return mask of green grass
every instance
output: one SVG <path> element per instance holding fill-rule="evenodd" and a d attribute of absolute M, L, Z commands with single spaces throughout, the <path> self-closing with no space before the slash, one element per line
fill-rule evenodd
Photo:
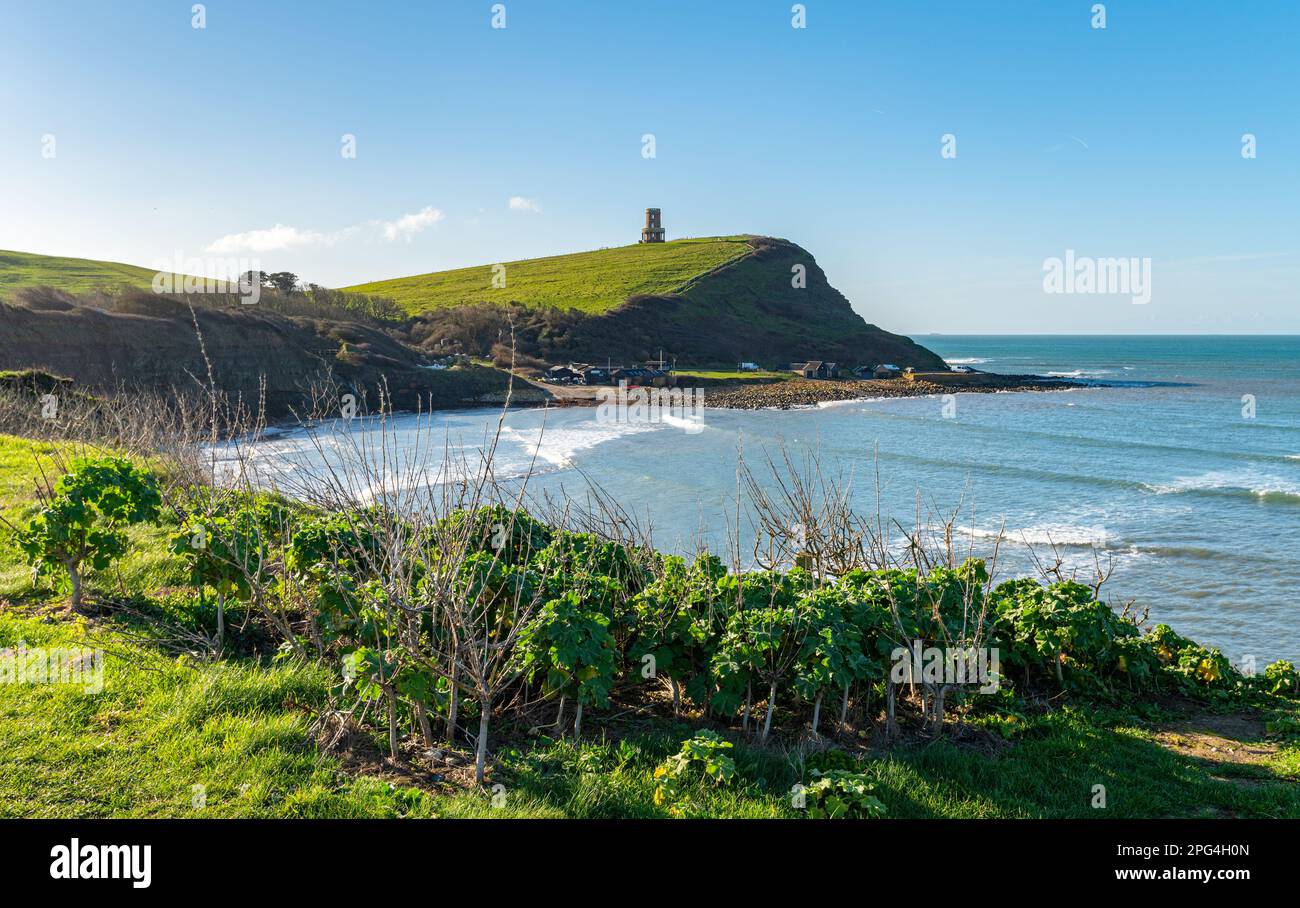
<path fill-rule="evenodd" d="M 748 371 L 726 370 L 676 370 L 675 374 L 679 376 L 702 378 L 717 380 L 745 380 L 749 379 L 778 380 L 788 380 L 796 377 L 793 373 L 767 370 Z"/>
<path fill-rule="evenodd" d="M 597 314 L 611 310 L 635 294 L 666 294 L 680 289 L 696 277 L 750 252 L 745 236 L 677 240 L 660 244 L 642 244 L 505 263 L 506 287 L 493 289 L 493 264 L 361 284 L 343 289 L 390 298 L 412 313 L 476 302 L 519 303 L 529 307 L 555 307 Z"/>
<path fill-rule="evenodd" d="M 654 804 L 653 769 L 694 732 L 690 726 L 665 719 L 602 726 L 594 717 L 590 739 L 579 744 L 542 738 L 500 746 L 490 781 L 503 786 L 504 801 L 492 802 L 491 794 L 446 783 L 423 788 L 347 772 L 336 758 L 320 754 L 307 738 L 313 709 L 325 703 L 332 678 L 319 666 L 290 662 L 272 666 L 244 659 L 212 664 L 166 657 L 148 643 L 113 630 L 0 613 L 0 647 L 96 647 L 106 651 L 104 685 L 98 693 L 67 685 L 0 684 L 0 817 L 494 817 L 573 818 L 666 817 L 666 809 Z M 1155 744 L 1150 731 L 1123 722 L 1104 724 L 1075 709 L 1032 719 L 996 753 L 947 741 L 858 755 L 892 818 L 1158 817 L 1300 817 L 1300 785 L 1283 777 L 1295 770 L 1296 745 L 1284 749 L 1274 763 L 1237 780 L 1221 766 L 1178 755 Z M 792 784 L 810 777 L 795 751 L 748 746 L 733 733 L 738 774 L 733 784 L 718 788 L 701 784 L 690 795 L 693 816 L 739 818 L 799 817 L 788 796 Z M 1093 785 L 1106 786 L 1107 808 L 1092 808 Z M 195 785 L 201 785 L 207 801 L 195 807 Z"/>
<path fill-rule="evenodd" d="M 99 290 L 116 290 L 124 285 L 137 289 L 150 289 L 156 270 L 121 263 L 0 250 L 0 299 L 11 299 L 14 290 L 24 286 L 45 285 L 73 293 L 83 293 Z"/>

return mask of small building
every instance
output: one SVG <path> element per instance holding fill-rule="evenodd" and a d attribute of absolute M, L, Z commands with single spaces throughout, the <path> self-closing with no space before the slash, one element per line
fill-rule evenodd
<path fill-rule="evenodd" d="M 791 370 L 805 378 L 812 379 L 825 379 L 838 378 L 840 374 L 837 362 L 809 361 L 801 364 L 792 364 Z"/>
<path fill-rule="evenodd" d="M 545 381 L 553 383 L 566 384 L 575 383 L 581 378 L 581 374 L 575 369 L 569 366 L 557 365 L 548 369 L 545 374 Z"/>
<path fill-rule="evenodd" d="M 665 243 L 665 231 L 661 223 L 661 211 L 657 208 L 647 208 L 645 212 L 645 225 L 642 229 L 640 243 Z"/>
<path fill-rule="evenodd" d="M 743 372 L 754 372 L 759 370 L 757 363 L 745 361 L 738 363 L 737 370 Z"/>
<path fill-rule="evenodd" d="M 614 383 L 625 383 L 631 387 L 668 387 L 674 384 L 674 377 L 667 371 L 649 368 L 632 367 L 615 370 L 610 377 Z"/>
<path fill-rule="evenodd" d="M 582 384 L 590 386 L 599 385 L 605 385 L 610 383 L 610 370 L 601 367 L 585 366 L 579 371 L 579 380 Z"/>
<path fill-rule="evenodd" d="M 898 378 L 902 371 L 896 366 L 892 364 L 880 364 L 875 367 L 873 371 L 873 377 L 877 379 L 889 379 Z"/>

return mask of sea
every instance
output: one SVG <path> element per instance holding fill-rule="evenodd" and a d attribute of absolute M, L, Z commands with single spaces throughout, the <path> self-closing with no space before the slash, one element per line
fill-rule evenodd
<path fill-rule="evenodd" d="M 1088 583 L 1104 573 L 1101 597 L 1117 608 L 1132 607 L 1204 644 L 1220 647 L 1235 662 L 1300 657 L 1300 336 L 971 336 L 915 336 L 953 365 L 988 371 L 1066 378 L 1086 385 L 1073 390 L 854 400 L 795 410 L 736 411 L 706 408 L 699 418 L 640 419 L 591 408 L 512 411 L 505 416 L 492 465 L 498 480 L 528 484 L 524 493 L 536 500 L 587 502 L 597 489 L 652 531 L 659 548 L 687 554 L 702 546 L 753 558 L 754 527 L 737 478 L 741 461 L 766 490 L 777 490 L 771 462 L 806 466 L 814 454 L 825 477 L 837 479 L 854 510 L 889 530 L 897 546 L 904 530 L 952 519 L 958 556 L 994 557 L 999 580 L 1052 568 Z M 291 485 L 319 475 L 326 459 L 346 468 L 367 445 L 401 461 L 403 447 L 427 478 L 442 474 L 443 459 L 478 463 L 501 415 L 492 409 L 352 421 L 258 441 L 255 451 L 263 483 Z M 321 442 L 321 431 L 345 432 L 348 443 Z"/>

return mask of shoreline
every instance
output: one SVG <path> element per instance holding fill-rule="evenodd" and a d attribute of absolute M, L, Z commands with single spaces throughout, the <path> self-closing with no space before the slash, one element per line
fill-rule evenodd
<path fill-rule="evenodd" d="M 928 374 L 922 379 L 855 379 L 701 380 L 689 387 L 661 390 L 704 390 L 704 408 L 747 411 L 809 409 L 825 404 L 901 398 L 935 397 L 948 393 L 1050 392 L 1102 387 L 1099 383 L 1045 378 L 1041 376 L 988 373 L 953 373 L 940 375 Z M 549 408 L 593 408 L 599 405 L 599 392 L 616 390 L 615 386 L 549 385 L 516 374 L 516 386 L 510 397 L 509 410 L 529 410 Z M 394 409 L 391 415 L 410 416 L 483 410 L 498 411 L 506 401 L 505 392 L 492 392 L 458 406 L 424 410 Z M 277 436 L 321 423 L 322 419 L 268 420 L 264 430 Z"/>
<path fill-rule="evenodd" d="M 1098 385 L 1031 375 L 1006 375 L 994 373 L 952 373 L 948 374 L 926 374 L 924 378 L 908 379 L 792 379 L 768 381 L 703 381 L 694 386 L 705 390 L 705 408 L 734 410 L 793 409 L 846 401 L 934 396 L 949 393 L 1047 392 L 1094 387 Z M 598 394 L 603 386 L 549 386 L 530 383 L 551 393 L 551 397 L 542 406 L 575 407 L 592 407 L 598 405 Z"/>

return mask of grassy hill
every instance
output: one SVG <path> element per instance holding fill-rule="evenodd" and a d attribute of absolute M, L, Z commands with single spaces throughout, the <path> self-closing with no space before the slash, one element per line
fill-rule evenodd
<path fill-rule="evenodd" d="M 501 338 L 513 334 L 524 354 L 547 363 L 569 360 L 637 362 L 654 357 L 660 351 L 680 365 L 701 366 L 751 361 L 782 370 L 790 362 L 819 359 L 853 366 L 886 362 L 928 370 L 946 370 L 941 358 L 910 340 L 868 324 L 830 283 L 810 252 L 787 240 L 756 236 L 706 238 L 633 246 L 507 264 L 507 287 L 489 290 L 490 266 L 361 285 L 351 289 L 390 297 L 407 290 L 400 303 L 418 316 L 411 339 L 432 352 L 450 347 L 489 356 Z M 791 278 L 803 273 L 803 286 Z"/>
<path fill-rule="evenodd" d="M 504 263 L 506 286 L 494 289 L 492 264 L 360 284 L 343 289 L 391 298 L 412 314 L 471 303 L 517 303 L 530 308 L 547 307 L 574 309 L 590 314 L 603 314 L 621 305 L 628 297 L 674 293 L 699 276 L 750 253 L 747 236 L 684 239 L 660 244 L 642 244 Z"/>
<path fill-rule="evenodd" d="M 115 290 L 125 285 L 137 289 L 148 289 L 157 271 L 128 264 L 68 257 L 50 256 L 13 251 L 0 250 L 0 298 L 10 298 L 14 290 L 26 286 L 49 286 L 72 293 L 85 293 L 100 289 Z"/>
<path fill-rule="evenodd" d="M 867 323 L 828 281 L 811 253 L 788 240 L 748 235 L 686 239 L 659 244 L 640 244 L 505 263 L 505 287 L 492 288 L 493 264 L 353 285 L 345 290 L 394 301 L 413 317 L 402 340 L 433 355 L 458 350 L 479 356 L 499 356 L 502 337 L 515 336 L 521 354 L 539 363 L 572 360 L 638 362 L 660 353 L 684 366 L 715 366 L 750 360 L 778 370 L 795 361 L 828 360 L 851 366 L 887 362 L 924 370 L 946 370 L 943 360 L 916 343 Z M 155 272 L 126 264 L 0 251 L 0 300 L 11 300 L 20 286 L 46 285 L 71 293 L 149 287 Z M 298 306 L 286 314 L 315 316 L 308 298 L 294 296 Z M 801 287 L 791 277 L 800 272 L 806 277 Z"/>

